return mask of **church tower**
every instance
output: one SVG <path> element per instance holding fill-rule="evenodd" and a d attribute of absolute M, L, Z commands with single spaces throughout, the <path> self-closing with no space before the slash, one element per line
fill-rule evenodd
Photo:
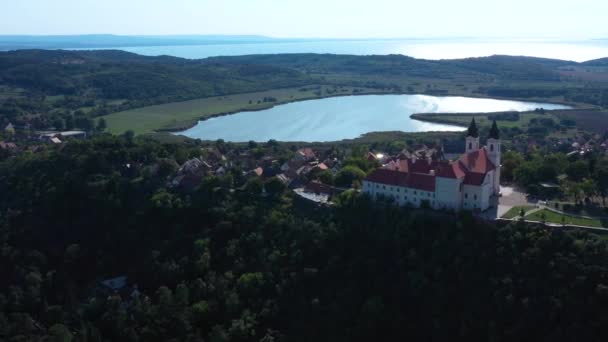
<path fill-rule="evenodd" d="M 500 191 L 500 181 L 501 159 L 501 142 L 497 125 L 495 120 L 494 120 L 491 128 L 488 140 L 487 139 L 486 149 L 489 158 L 496 167 L 494 181 L 494 193 L 498 195 Z"/>
<path fill-rule="evenodd" d="M 479 150 L 479 138 L 478 129 L 474 118 L 473 118 L 468 129 L 468 133 L 466 139 L 466 147 L 465 149 L 466 153 L 474 152 L 475 151 Z"/>

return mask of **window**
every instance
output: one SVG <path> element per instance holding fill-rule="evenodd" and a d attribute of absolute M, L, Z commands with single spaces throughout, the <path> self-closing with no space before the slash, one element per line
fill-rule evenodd
<path fill-rule="evenodd" d="M 465 193 L 465 199 L 468 199 L 468 193 Z"/>
<path fill-rule="evenodd" d="M 397 188 L 397 192 L 400 192 L 400 190 L 401 189 Z"/>
<path fill-rule="evenodd" d="M 433 198 L 435 198 L 436 194 L 434 192 L 433 194 Z"/>
<path fill-rule="evenodd" d="M 469 142 L 469 149 L 472 149 L 472 144 L 473 143 Z"/>
<path fill-rule="evenodd" d="M 474 196 L 474 200 L 477 200 L 477 195 L 475 194 Z"/>
<path fill-rule="evenodd" d="M 404 196 L 404 200 L 407 200 L 407 196 Z"/>
<path fill-rule="evenodd" d="M 376 188 L 379 188 L 379 186 L 380 185 L 376 184 Z"/>
<path fill-rule="evenodd" d="M 494 150 L 494 146 L 492 143 L 490 146 L 490 151 L 493 152 Z"/>
<path fill-rule="evenodd" d="M 497 152 L 500 152 L 500 145 L 497 145 Z"/>
<path fill-rule="evenodd" d="M 417 191 L 414 191 L 414 195 L 418 194 L 417 193 Z"/>
<path fill-rule="evenodd" d="M 385 189 L 386 189 L 386 186 L 383 185 L 382 188 Z"/>

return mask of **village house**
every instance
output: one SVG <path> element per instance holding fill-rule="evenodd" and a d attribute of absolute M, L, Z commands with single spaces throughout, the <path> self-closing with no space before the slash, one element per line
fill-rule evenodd
<path fill-rule="evenodd" d="M 418 155 L 413 155 L 409 158 L 392 161 L 381 168 L 374 170 L 363 182 L 363 191 L 373 198 L 386 198 L 393 199 L 398 205 L 409 205 L 415 207 L 427 206 L 436 209 L 484 211 L 494 204 L 496 197 L 500 195 L 500 176 L 501 142 L 498 129 L 494 121 L 486 147 L 480 147 L 480 141 L 477 127 L 473 118 L 466 139 L 465 152 L 456 160 L 451 161 L 440 158 L 436 155 L 422 157 Z"/>
<path fill-rule="evenodd" d="M 40 134 L 40 140 L 55 144 L 60 144 L 68 139 L 79 139 L 86 138 L 86 132 L 73 130 L 74 131 L 52 132 L 47 132 Z"/>
<path fill-rule="evenodd" d="M 15 129 L 12 123 L 8 123 L 5 127 L 4 132 L 9 135 L 14 135 L 15 133 Z"/>

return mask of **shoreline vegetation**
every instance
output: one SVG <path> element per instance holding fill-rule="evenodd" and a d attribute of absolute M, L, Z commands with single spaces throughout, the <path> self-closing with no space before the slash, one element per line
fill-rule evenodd
<path fill-rule="evenodd" d="M 230 115 L 242 112 L 253 112 L 271 109 L 277 106 L 284 105 L 291 103 L 306 101 L 319 100 L 336 97 L 371 95 L 402 95 L 394 92 L 388 92 L 370 88 L 340 87 L 343 89 L 351 89 L 351 93 L 342 91 L 335 94 L 305 96 L 298 98 L 291 94 L 289 99 L 272 101 L 257 103 L 248 103 L 244 106 L 233 110 L 217 112 L 209 114 L 198 114 L 189 119 L 174 121 L 154 130 L 156 132 L 180 132 L 196 126 L 199 122 L 218 117 Z M 143 112 L 157 108 L 170 107 L 182 105 L 188 106 L 191 104 L 195 105 L 198 103 L 206 101 L 220 100 L 232 97 L 244 97 L 257 98 L 266 94 L 272 95 L 276 92 L 298 90 L 309 87 L 301 87 L 298 89 L 291 88 L 281 89 L 274 89 L 261 92 L 237 94 L 197 99 L 180 102 L 163 104 L 135 109 L 127 112 Z M 109 124 L 109 130 L 113 133 L 121 133 L 119 132 L 113 132 L 113 121 L 117 116 L 129 115 L 124 112 L 117 112 L 109 115 L 105 117 Z M 327 85 L 311 85 L 314 89 L 328 87 Z"/>

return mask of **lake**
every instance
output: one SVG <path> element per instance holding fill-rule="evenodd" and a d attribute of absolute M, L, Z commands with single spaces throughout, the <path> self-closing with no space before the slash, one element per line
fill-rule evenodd
<path fill-rule="evenodd" d="M 555 104 L 459 97 L 439 97 L 423 95 L 359 95 L 310 100 L 279 105 L 266 110 L 242 112 L 203 120 L 190 129 L 177 133 L 188 137 L 209 140 L 223 139 L 227 141 L 244 142 L 251 140 L 261 142 L 272 139 L 285 141 L 321 142 L 355 138 L 367 132 L 388 131 L 422 132 L 427 131 L 463 131 L 462 127 L 429 123 L 410 119 L 412 113 L 465 113 L 509 111 L 528 111 L 536 108 L 553 109 L 564 109 L 569 107 Z"/>
<path fill-rule="evenodd" d="M 344 40 L 278 40 L 270 42 L 210 44 L 205 45 L 116 47 L 119 49 L 147 56 L 167 55 L 192 59 L 197 59 L 215 56 L 228 56 L 258 54 L 297 53 L 319 53 L 365 55 L 376 55 L 399 54 L 426 59 L 447 59 L 488 56 L 497 54 L 506 55 L 520 55 L 578 61 L 578 62 L 601 58 L 608 57 L 608 40 L 569 40 L 513 39 L 480 39 L 468 38 L 466 39 L 392 39 Z"/>

